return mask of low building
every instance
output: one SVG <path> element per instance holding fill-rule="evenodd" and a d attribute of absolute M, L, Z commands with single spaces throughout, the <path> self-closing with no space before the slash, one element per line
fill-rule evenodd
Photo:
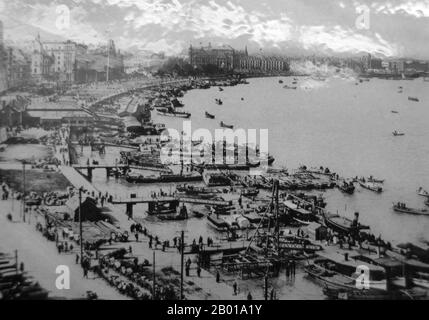
<path fill-rule="evenodd" d="M 28 106 L 26 110 L 28 116 L 32 118 L 34 122 L 43 127 L 50 128 L 68 124 L 71 128 L 93 128 L 94 122 L 93 115 L 81 108 L 73 101 L 63 101 L 49 102 L 38 99 L 32 101 L 31 105 Z"/>

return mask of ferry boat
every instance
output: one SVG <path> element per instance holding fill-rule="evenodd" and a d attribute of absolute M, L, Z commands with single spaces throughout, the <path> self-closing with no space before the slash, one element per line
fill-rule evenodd
<path fill-rule="evenodd" d="M 377 184 L 373 182 L 371 182 L 361 181 L 360 179 L 359 184 L 360 186 L 364 188 L 374 192 L 381 193 L 382 191 L 382 187 Z"/>
<path fill-rule="evenodd" d="M 221 127 L 226 128 L 232 129 L 235 127 L 232 125 L 228 125 L 222 121 L 221 120 L 220 125 Z"/>
<path fill-rule="evenodd" d="M 426 209 L 416 209 L 407 207 L 405 203 L 397 202 L 399 203 L 397 203 L 393 205 L 393 209 L 394 211 L 404 213 L 418 215 L 429 215 L 429 211 Z"/>
<path fill-rule="evenodd" d="M 207 112 L 205 112 L 205 114 L 206 118 L 213 119 L 215 119 L 215 115 L 213 115 Z"/>
<path fill-rule="evenodd" d="M 324 221 L 326 225 L 335 231 L 341 233 L 345 233 L 349 234 L 359 232 L 357 231 L 369 229 L 369 226 L 362 225 L 358 221 L 359 214 L 357 211 L 355 214 L 355 218 L 352 220 L 348 218 L 341 216 L 337 214 L 333 214 L 328 212 L 322 211 Z"/>

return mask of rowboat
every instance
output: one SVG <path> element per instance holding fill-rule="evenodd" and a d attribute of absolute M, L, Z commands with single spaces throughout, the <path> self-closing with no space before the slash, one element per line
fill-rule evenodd
<path fill-rule="evenodd" d="M 395 204 L 393 204 L 393 209 L 394 211 L 404 213 L 418 215 L 429 215 L 429 211 L 426 209 L 416 209 L 407 207 L 405 203 L 401 203 L 399 202 Z"/>
<path fill-rule="evenodd" d="M 234 126 L 232 125 L 228 125 L 223 122 L 222 120 L 220 123 L 220 125 L 221 127 L 226 128 L 233 129 Z"/>
<path fill-rule="evenodd" d="M 353 194 L 355 189 L 355 188 L 352 182 L 349 182 L 343 181 L 343 183 L 339 185 L 338 186 L 338 187 L 340 190 L 341 191 L 348 194 Z"/>
<path fill-rule="evenodd" d="M 417 190 L 417 194 L 421 196 L 429 197 L 429 192 L 425 190 L 421 187 Z"/>
<path fill-rule="evenodd" d="M 400 112 L 393 110 L 391 110 L 391 114 L 392 113 L 398 114 Z"/>
<path fill-rule="evenodd" d="M 187 118 L 191 117 L 191 113 L 185 112 L 181 112 L 173 110 L 165 109 L 159 109 L 158 108 L 157 113 L 164 116 L 176 117 L 183 118 Z"/>
<path fill-rule="evenodd" d="M 215 118 L 215 115 L 213 115 L 207 112 L 205 112 L 205 114 L 206 118 L 213 119 Z"/>
<path fill-rule="evenodd" d="M 359 185 L 364 188 L 378 193 L 382 192 L 382 187 L 372 182 L 369 182 L 359 181 Z"/>
<path fill-rule="evenodd" d="M 398 130 L 395 130 L 391 133 L 395 136 L 404 136 L 405 134 L 405 133 L 397 131 Z"/>

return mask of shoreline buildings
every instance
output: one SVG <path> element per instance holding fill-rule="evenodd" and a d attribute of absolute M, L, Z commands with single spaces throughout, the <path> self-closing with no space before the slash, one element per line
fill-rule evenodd
<path fill-rule="evenodd" d="M 280 73 L 289 71 L 289 64 L 286 58 L 275 56 L 265 56 L 260 54 L 256 55 L 248 55 L 247 47 L 242 51 L 236 50 L 230 46 L 225 45 L 221 46 L 212 46 L 209 42 L 208 46 L 202 46 L 198 48 L 191 45 L 188 50 L 189 62 L 195 69 L 202 68 L 209 66 L 213 66 L 223 72 L 235 72 L 258 73 Z"/>

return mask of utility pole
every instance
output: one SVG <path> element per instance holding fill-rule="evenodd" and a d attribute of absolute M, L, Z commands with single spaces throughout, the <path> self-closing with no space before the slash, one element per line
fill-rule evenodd
<path fill-rule="evenodd" d="M 109 76 L 110 62 L 110 37 L 108 40 L 107 52 L 108 50 L 107 63 L 107 67 L 106 78 L 106 82 L 110 81 L 109 80 Z"/>
<path fill-rule="evenodd" d="M 153 296 L 152 295 L 153 300 L 155 300 L 156 294 L 156 284 L 155 267 L 155 250 L 153 250 L 153 294 L 152 292 Z"/>
<path fill-rule="evenodd" d="M 275 194 L 275 198 L 276 214 L 276 224 L 275 229 L 277 252 L 279 255 L 280 251 L 280 232 L 279 227 L 280 229 L 279 222 L 279 181 L 277 180 L 274 181 Z"/>
<path fill-rule="evenodd" d="M 23 164 L 23 199 L 22 212 L 23 222 L 25 222 L 25 208 L 26 202 L 25 198 L 26 190 L 26 183 L 25 166 L 25 161 L 21 164 Z"/>
<path fill-rule="evenodd" d="M 18 250 L 15 250 L 15 264 L 16 274 L 18 274 Z"/>
<path fill-rule="evenodd" d="M 83 264 L 83 240 L 82 221 L 82 214 L 81 210 L 82 194 L 82 188 L 83 187 L 79 188 L 79 221 L 80 245 L 80 253 L 81 255 L 80 260 L 82 266 Z"/>
<path fill-rule="evenodd" d="M 184 261 L 184 232 L 182 229 L 181 234 L 181 251 L 181 276 L 180 293 L 180 300 L 183 300 L 183 279 Z"/>
<path fill-rule="evenodd" d="M 266 274 L 264 278 L 264 296 L 266 302 L 268 299 L 268 274 Z"/>

